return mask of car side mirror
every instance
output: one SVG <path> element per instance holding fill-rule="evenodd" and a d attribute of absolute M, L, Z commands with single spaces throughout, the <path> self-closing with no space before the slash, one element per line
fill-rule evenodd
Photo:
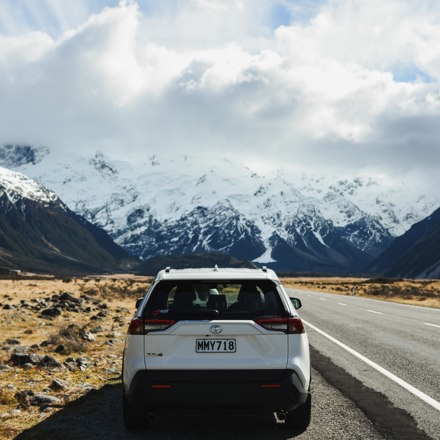
<path fill-rule="evenodd" d="M 135 305 L 136 309 L 138 309 L 144 298 L 142 296 L 140 299 L 139 297 L 136 301 Z"/>
<path fill-rule="evenodd" d="M 300 299 L 298 298 L 291 297 L 290 299 L 293 304 L 295 309 L 298 309 L 302 307 L 302 303 Z"/>

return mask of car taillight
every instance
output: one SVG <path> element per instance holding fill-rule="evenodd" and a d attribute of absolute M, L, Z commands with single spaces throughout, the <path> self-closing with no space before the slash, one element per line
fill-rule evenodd
<path fill-rule="evenodd" d="M 176 322 L 173 320 L 151 320 L 139 318 L 133 318 L 129 326 L 128 333 L 131 335 L 144 335 L 150 332 L 159 331 L 166 329 L 174 324 Z"/>
<path fill-rule="evenodd" d="M 291 317 L 289 318 L 275 318 L 261 319 L 254 321 L 259 325 L 268 330 L 281 331 L 287 334 L 299 334 L 304 333 L 305 329 L 303 323 L 299 317 Z"/>
<path fill-rule="evenodd" d="M 288 333 L 291 334 L 298 334 L 305 333 L 305 329 L 302 320 L 298 317 L 294 318 L 288 318 Z"/>

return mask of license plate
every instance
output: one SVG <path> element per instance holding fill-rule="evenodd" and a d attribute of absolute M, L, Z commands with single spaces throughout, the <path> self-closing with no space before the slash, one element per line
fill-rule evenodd
<path fill-rule="evenodd" d="M 196 353 L 236 353 L 236 339 L 196 339 Z"/>

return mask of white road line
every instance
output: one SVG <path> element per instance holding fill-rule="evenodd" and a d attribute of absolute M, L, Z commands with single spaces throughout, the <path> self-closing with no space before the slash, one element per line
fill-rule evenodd
<path fill-rule="evenodd" d="M 318 298 L 322 301 L 327 301 L 327 299 L 322 298 Z"/>
<path fill-rule="evenodd" d="M 432 323 L 425 323 L 427 322 L 423 323 L 428 326 L 437 327 L 435 328 L 440 328 L 440 325 L 430 324 Z"/>
<path fill-rule="evenodd" d="M 358 296 L 354 296 L 353 299 L 364 301 L 371 301 L 387 305 L 410 308 L 416 308 L 424 310 L 429 310 L 430 312 L 434 311 L 435 312 L 440 313 L 440 308 L 438 308 L 408 304 L 401 303 L 384 300 L 379 300 L 372 298 L 362 297 Z M 328 295 L 343 297 L 347 297 L 347 295 L 335 294 L 337 293 L 329 294 Z M 315 295 L 320 295 L 323 292 L 314 291 Z M 293 290 L 301 291 L 301 289 L 295 289 Z M 308 295 L 309 297 L 313 297 L 314 295 Z M 303 293 L 307 291 L 302 290 Z"/>
<path fill-rule="evenodd" d="M 328 339 L 336 344 L 373 368 L 399 385 L 420 399 L 427 403 L 434 408 L 440 411 L 440 402 L 437 401 L 411 385 L 406 382 L 384 368 L 369 359 L 328 334 L 315 326 L 311 324 L 306 320 L 302 319 L 305 324 Z"/>
<path fill-rule="evenodd" d="M 378 312 L 373 310 L 368 310 L 370 309 L 366 310 L 371 313 L 382 315 L 384 314 L 382 312 Z"/>
<path fill-rule="evenodd" d="M 345 306 L 348 304 L 338 302 L 337 304 L 342 305 L 340 306 Z"/>

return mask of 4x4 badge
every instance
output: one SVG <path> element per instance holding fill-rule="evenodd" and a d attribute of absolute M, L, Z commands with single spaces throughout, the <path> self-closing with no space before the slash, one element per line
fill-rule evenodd
<path fill-rule="evenodd" d="M 212 325 L 211 327 L 210 325 L 209 331 L 213 334 L 220 334 L 223 330 L 222 326 L 218 325 Z"/>

